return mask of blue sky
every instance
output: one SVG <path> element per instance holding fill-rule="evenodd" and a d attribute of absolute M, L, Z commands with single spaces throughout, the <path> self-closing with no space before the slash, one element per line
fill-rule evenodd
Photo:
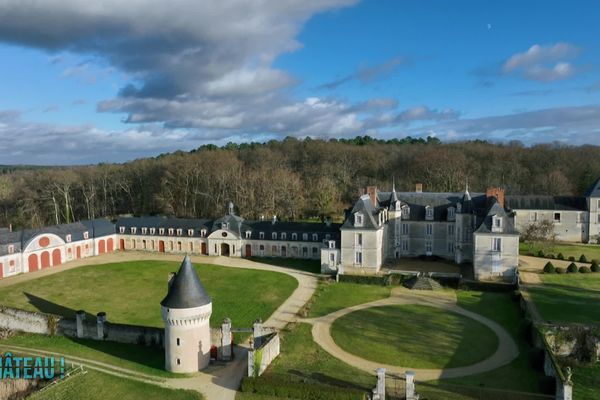
<path fill-rule="evenodd" d="M 288 136 L 345 137 L 367 134 L 381 138 L 434 135 L 445 141 L 484 139 L 495 141 L 520 140 L 527 144 L 555 141 L 566 144 L 600 144 L 600 29 L 597 21 L 600 3 L 585 1 L 421 1 L 353 0 L 232 2 L 179 0 L 176 6 L 152 0 L 82 2 L 78 0 L 49 0 L 32 2 L 0 1 L 0 163 L 77 164 L 127 160 L 179 149 L 189 150 L 206 143 L 224 144 L 229 141 L 259 141 Z"/>

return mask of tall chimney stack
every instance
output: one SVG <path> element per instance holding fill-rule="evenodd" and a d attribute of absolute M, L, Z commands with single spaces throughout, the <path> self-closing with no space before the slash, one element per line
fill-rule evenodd
<path fill-rule="evenodd" d="M 378 206 L 377 205 L 377 187 L 375 186 L 367 186 L 367 193 L 369 196 L 374 207 Z"/>
<path fill-rule="evenodd" d="M 415 188 L 415 192 L 418 193 L 422 193 L 423 191 L 423 184 L 421 183 L 416 183 Z"/>
<path fill-rule="evenodd" d="M 504 208 L 505 200 L 505 191 L 503 188 L 497 187 L 491 187 L 486 189 L 486 197 L 488 204 L 492 197 L 496 198 L 500 206 Z"/>

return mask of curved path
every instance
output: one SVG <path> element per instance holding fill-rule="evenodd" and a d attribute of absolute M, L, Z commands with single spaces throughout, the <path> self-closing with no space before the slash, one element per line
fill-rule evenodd
<path fill-rule="evenodd" d="M 456 305 L 454 300 L 442 297 L 433 292 L 429 293 L 400 290 L 395 290 L 391 297 L 346 308 L 315 319 L 306 319 L 302 321 L 313 324 L 312 332 L 313 340 L 331 355 L 350 365 L 373 374 L 376 368 L 385 367 L 388 373 L 403 374 L 408 370 L 414 371 L 418 380 L 433 380 L 441 378 L 455 378 L 493 370 L 507 364 L 516 358 L 519 353 L 517 345 L 505 329 L 495 322 L 478 314 L 471 312 Z M 367 360 L 347 352 L 336 344 L 331 336 L 331 325 L 338 318 L 354 311 L 375 307 L 405 304 L 419 304 L 439 308 L 459 314 L 475 320 L 487 326 L 498 336 L 499 342 L 496 352 L 488 358 L 478 363 L 463 367 L 440 369 L 419 369 L 383 364 Z"/>
<path fill-rule="evenodd" d="M 181 378 L 166 378 L 162 381 L 150 380 L 135 371 L 123 370 L 88 359 L 80 359 L 77 362 L 76 357 L 66 356 L 71 360 L 84 365 L 90 368 L 132 379 L 153 383 L 172 388 L 196 390 L 202 393 L 207 400 L 234 400 L 240 383 L 247 370 L 247 348 L 243 347 L 248 343 L 244 343 L 234 348 L 235 356 L 234 360 L 222 367 L 211 367 L 201 372 Z M 198 256 L 191 255 L 191 259 L 193 263 L 215 264 L 228 267 L 270 271 L 283 273 L 293 277 L 298 281 L 298 286 L 288 299 L 284 301 L 263 324 L 278 329 L 284 328 L 287 324 L 298 320 L 298 312 L 312 296 L 317 286 L 317 275 L 311 273 L 255 262 L 241 258 Z M 72 269 L 84 266 L 117 262 L 155 260 L 167 260 L 180 262 L 185 254 L 165 254 L 129 251 L 108 254 L 82 259 L 54 268 L 47 268 L 39 271 L 18 275 L 0 280 L 0 287 L 7 286 Z"/>

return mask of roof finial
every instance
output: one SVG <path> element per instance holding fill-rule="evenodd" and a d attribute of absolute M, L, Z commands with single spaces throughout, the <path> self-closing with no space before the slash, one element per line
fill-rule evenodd
<path fill-rule="evenodd" d="M 469 188 L 468 177 L 466 177 L 465 180 L 466 180 L 465 193 L 469 193 Z"/>
<path fill-rule="evenodd" d="M 395 189 L 395 176 L 393 176 L 393 185 L 392 190 L 393 192 L 397 191 Z"/>
<path fill-rule="evenodd" d="M 230 215 L 234 215 L 234 206 L 233 202 L 230 201 L 228 205 L 228 214 Z"/>

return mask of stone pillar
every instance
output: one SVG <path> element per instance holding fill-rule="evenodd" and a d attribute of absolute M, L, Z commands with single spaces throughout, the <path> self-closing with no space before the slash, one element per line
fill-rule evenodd
<path fill-rule="evenodd" d="M 562 394 L 561 392 L 557 398 L 557 399 L 564 400 L 571 400 L 573 399 L 572 392 L 572 384 L 569 382 L 565 382 L 567 383 L 562 383 Z"/>
<path fill-rule="evenodd" d="M 106 313 L 104 312 L 101 312 L 97 313 L 97 337 L 100 341 L 104 339 L 104 327 L 106 320 Z"/>
<path fill-rule="evenodd" d="M 263 324 L 261 319 L 258 319 L 254 322 L 253 327 L 253 337 L 254 349 L 255 349 L 259 348 L 262 344 L 263 328 Z"/>
<path fill-rule="evenodd" d="M 385 400 L 385 383 L 386 369 L 384 368 L 379 368 L 376 370 L 377 376 L 377 380 L 376 393 L 379 399 L 381 400 Z"/>
<path fill-rule="evenodd" d="M 227 361 L 231 360 L 232 354 L 232 341 L 231 324 L 231 320 L 228 318 L 224 318 L 221 328 L 221 332 L 222 336 L 221 340 L 222 356 L 222 360 Z"/>
<path fill-rule="evenodd" d="M 412 400 L 416 399 L 415 392 L 415 384 L 414 382 L 415 372 L 411 371 L 406 371 L 405 376 L 405 382 L 406 380 L 405 389 L 405 396 L 406 400 Z"/>
<path fill-rule="evenodd" d="M 76 332 L 77 338 L 82 338 L 84 334 L 84 329 L 83 324 L 86 318 L 86 314 L 84 310 L 78 310 L 76 313 Z"/>

